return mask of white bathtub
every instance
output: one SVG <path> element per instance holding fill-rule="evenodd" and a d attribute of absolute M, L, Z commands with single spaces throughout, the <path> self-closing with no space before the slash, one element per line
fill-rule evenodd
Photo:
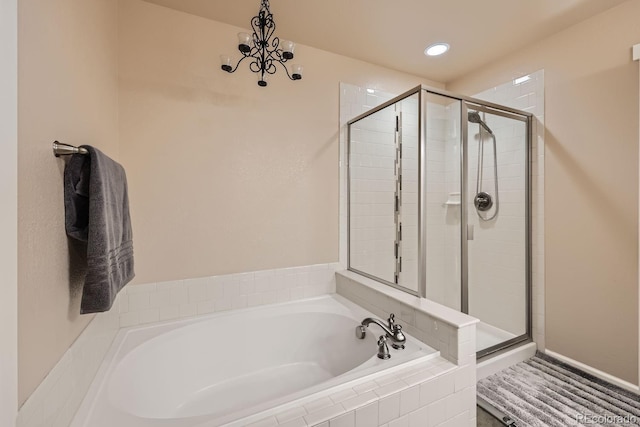
<path fill-rule="evenodd" d="M 438 355 L 437 351 L 408 336 L 405 350 L 394 350 L 389 346 L 392 357 L 386 361 L 377 358 L 376 338 L 384 332 L 373 324 L 364 340 L 355 339 L 355 326 L 371 314 L 340 296 L 332 295 L 309 300 L 220 313 L 200 318 L 120 330 L 71 427 L 196 427 L 230 425 L 241 426 L 291 406 L 314 400 L 394 369 Z"/>

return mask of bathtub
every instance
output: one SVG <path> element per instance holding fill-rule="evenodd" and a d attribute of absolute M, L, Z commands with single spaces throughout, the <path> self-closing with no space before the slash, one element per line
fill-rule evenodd
<path fill-rule="evenodd" d="M 377 337 L 384 332 L 372 324 L 364 340 L 355 338 L 355 326 L 372 314 L 336 294 L 308 300 L 219 313 L 194 319 L 123 329 L 117 335 L 71 426 L 76 427 L 186 427 L 241 426 L 296 405 L 315 400 L 390 372 L 438 356 L 438 351 L 408 336 L 405 350 L 395 350 L 389 345 L 391 358 L 383 361 L 377 357 Z"/>

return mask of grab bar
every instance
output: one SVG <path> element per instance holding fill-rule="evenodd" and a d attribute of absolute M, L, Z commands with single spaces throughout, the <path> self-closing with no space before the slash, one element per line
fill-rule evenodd
<path fill-rule="evenodd" d="M 85 148 L 72 146 L 73 145 L 64 144 L 54 140 L 53 145 L 53 152 L 56 158 L 57 157 L 69 155 L 76 154 L 86 155 L 89 154 Z"/>

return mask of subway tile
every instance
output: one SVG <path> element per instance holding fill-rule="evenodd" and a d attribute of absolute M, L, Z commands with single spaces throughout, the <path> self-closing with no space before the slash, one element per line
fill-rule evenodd
<path fill-rule="evenodd" d="M 161 321 L 165 320 L 169 320 L 176 319 L 180 317 L 180 307 L 178 306 L 169 306 L 167 307 L 160 307 L 159 310 L 159 318 Z"/>
<path fill-rule="evenodd" d="M 331 406 L 325 407 L 310 413 L 304 416 L 305 421 L 310 425 L 314 425 L 324 421 L 329 420 L 338 416 L 346 412 L 341 404 L 336 404 Z"/>
<path fill-rule="evenodd" d="M 249 294 L 251 295 L 247 295 L 247 306 L 250 307 L 258 306 L 262 304 L 262 294 Z"/>
<path fill-rule="evenodd" d="M 400 393 L 397 393 L 381 399 L 380 398 L 379 405 L 379 423 L 386 423 L 399 417 L 400 415 Z"/>
<path fill-rule="evenodd" d="M 276 291 L 277 297 L 277 301 L 280 302 L 287 302 L 291 300 L 291 294 L 289 289 L 280 289 Z"/>
<path fill-rule="evenodd" d="M 463 392 L 458 392 L 443 399 L 445 402 L 446 414 L 446 418 L 449 419 L 453 418 L 462 413 L 467 412 L 469 408 L 466 405 L 466 396 Z"/>
<path fill-rule="evenodd" d="M 378 400 L 380 398 L 372 391 L 367 391 L 355 397 L 347 399 L 341 402 L 346 411 L 352 410 L 363 406 L 369 404 Z"/>
<path fill-rule="evenodd" d="M 125 294 L 121 293 L 118 299 L 118 306 L 119 312 L 120 314 L 125 313 L 129 311 L 129 299 L 127 294 Z"/>
<path fill-rule="evenodd" d="M 139 323 L 139 312 L 130 312 L 126 313 L 123 313 L 120 317 L 120 326 L 121 328 L 138 325 Z"/>
<path fill-rule="evenodd" d="M 148 309 L 150 305 L 150 298 L 148 293 L 136 292 L 138 293 L 128 294 L 129 304 L 129 311 L 139 311 Z"/>
<path fill-rule="evenodd" d="M 247 427 L 277 427 L 278 423 L 275 417 L 269 417 L 267 418 L 259 421 L 248 425 Z"/>
<path fill-rule="evenodd" d="M 289 288 L 290 296 L 292 301 L 302 299 L 304 298 L 303 290 L 300 288 L 291 288 L 290 290 Z"/>
<path fill-rule="evenodd" d="M 307 412 L 304 407 L 300 406 L 301 407 L 295 407 L 286 411 L 276 414 L 277 421 L 282 424 L 297 418 L 301 418 L 308 413 Z"/>
<path fill-rule="evenodd" d="M 240 309 L 248 307 L 248 296 L 246 295 L 237 295 L 232 298 L 232 308 L 235 309 Z"/>
<path fill-rule="evenodd" d="M 332 394 L 329 396 L 331 400 L 335 403 L 339 403 L 357 396 L 357 394 L 353 389 L 349 388 L 350 389 L 343 390 L 339 392 Z"/>
<path fill-rule="evenodd" d="M 224 290 L 224 282 L 222 278 L 218 277 L 214 277 L 206 284 L 207 299 L 221 299 L 225 297 Z"/>
<path fill-rule="evenodd" d="M 394 372 L 393 374 L 389 374 L 381 376 L 381 377 L 374 380 L 378 387 L 382 387 L 387 385 L 398 381 L 398 378 Z"/>
<path fill-rule="evenodd" d="M 428 422 L 428 426 L 436 426 L 442 422 L 446 421 L 447 417 L 446 399 L 443 398 L 432 403 L 427 406 Z"/>
<path fill-rule="evenodd" d="M 379 402 L 377 401 L 355 410 L 355 417 L 356 427 L 370 427 L 379 425 Z"/>
<path fill-rule="evenodd" d="M 308 412 L 306 413 L 311 413 L 330 406 L 334 405 L 334 402 L 328 397 L 325 397 L 318 399 L 308 403 L 304 405 L 304 409 Z"/>
<path fill-rule="evenodd" d="M 305 418 L 299 417 L 301 418 L 295 418 L 291 420 L 278 424 L 278 427 L 307 427 L 308 425 L 304 419 Z"/>
<path fill-rule="evenodd" d="M 419 386 L 414 386 L 402 391 L 400 394 L 400 415 L 404 415 L 414 411 L 418 409 L 420 405 L 420 390 Z"/>
<path fill-rule="evenodd" d="M 397 380 L 393 382 L 386 385 L 373 390 L 375 394 L 382 398 L 395 394 L 407 388 L 407 384 L 403 381 Z"/>
<path fill-rule="evenodd" d="M 454 376 L 454 387 L 455 393 L 459 391 L 472 386 L 476 383 L 476 369 L 475 365 L 466 365 L 461 367 L 455 371 Z"/>
<path fill-rule="evenodd" d="M 196 316 L 197 314 L 197 306 L 194 302 L 190 304 L 182 304 L 179 306 L 180 314 L 181 317 L 189 317 Z"/>
<path fill-rule="evenodd" d="M 211 300 L 207 300 L 209 301 L 201 301 L 197 303 L 197 314 L 200 315 L 209 314 L 215 312 L 215 301 Z"/>
<path fill-rule="evenodd" d="M 124 289 L 126 289 L 126 293 L 129 295 L 140 294 L 138 293 L 147 294 L 156 291 L 157 287 L 156 283 L 150 283 L 148 284 L 143 284 L 126 286 Z"/>
<path fill-rule="evenodd" d="M 233 307 L 233 298 L 238 298 L 241 296 L 239 295 L 238 295 L 234 297 L 226 297 L 222 299 L 215 300 L 214 303 L 214 307 L 215 311 L 224 311 L 231 310 Z"/>
<path fill-rule="evenodd" d="M 205 279 L 196 279 L 186 280 L 185 282 L 186 288 L 187 286 L 188 299 L 190 303 L 196 303 L 202 301 L 208 300 L 207 289 L 207 283 L 208 279 L 204 278 Z"/>
<path fill-rule="evenodd" d="M 149 307 L 154 308 L 169 307 L 176 304 L 171 298 L 171 289 L 164 289 L 160 289 L 156 292 L 149 294 Z"/>
<path fill-rule="evenodd" d="M 429 409 L 428 405 L 421 408 L 409 414 L 409 427 L 429 427 L 432 425 L 428 423 L 429 417 L 428 413 Z"/>
<path fill-rule="evenodd" d="M 408 415 L 404 415 L 397 419 L 390 422 L 389 421 L 388 427 L 409 427 L 409 417 Z"/>
<path fill-rule="evenodd" d="M 139 320 L 140 324 L 146 324 L 160 321 L 159 316 L 159 309 L 157 308 L 151 308 L 144 310 L 140 311 L 139 316 Z"/>
<path fill-rule="evenodd" d="M 330 420 L 329 425 L 331 427 L 355 427 L 355 411 L 351 411 Z"/>
<path fill-rule="evenodd" d="M 470 411 L 466 411 L 450 419 L 439 425 L 439 427 L 467 427 L 471 426 L 476 427 L 476 421 L 475 417 L 470 419 L 469 412 Z"/>

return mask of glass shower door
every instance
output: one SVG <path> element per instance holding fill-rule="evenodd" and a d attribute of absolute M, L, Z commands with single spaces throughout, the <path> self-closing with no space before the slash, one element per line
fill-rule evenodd
<path fill-rule="evenodd" d="M 479 356 L 489 353 L 508 342 L 522 340 L 529 329 L 527 312 L 529 215 L 527 210 L 529 193 L 528 188 L 528 124 L 526 117 L 466 102 L 463 109 L 463 117 L 467 119 L 465 156 L 463 161 L 466 165 L 465 217 L 466 229 L 462 229 L 466 237 L 466 267 L 463 271 L 463 311 L 479 319 L 480 323 L 477 328 L 477 349 Z"/>

